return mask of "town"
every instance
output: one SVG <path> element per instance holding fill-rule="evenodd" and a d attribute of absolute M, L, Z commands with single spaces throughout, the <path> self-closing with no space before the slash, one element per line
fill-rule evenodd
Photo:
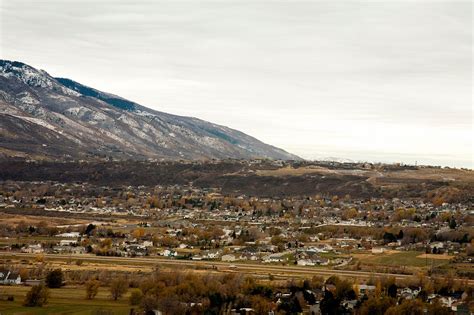
<path fill-rule="evenodd" d="M 173 313 L 178 309 L 190 313 L 226 306 L 229 314 L 298 313 L 313 314 L 348 313 L 365 314 L 378 307 L 396 310 L 403 307 L 419 307 L 423 312 L 436 308 L 438 312 L 468 314 L 472 304 L 474 268 L 473 216 L 474 212 L 472 201 L 445 202 L 439 195 L 429 193 L 427 198 L 393 197 L 352 197 L 348 194 L 342 195 L 316 194 L 312 195 L 286 194 L 266 196 L 224 192 L 221 187 L 201 187 L 191 184 L 125 186 L 96 184 L 87 182 L 25 181 L 6 180 L 0 183 L 0 256 L 2 267 L 0 282 L 8 286 L 27 287 L 36 284 L 44 284 L 51 272 L 61 270 L 63 290 L 68 287 L 87 287 L 91 281 L 97 281 L 97 287 L 112 287 L 113 277 L 123 277 L 131 289 L 128 294 L 142 294 L 129 307 L 139 310 Z M 239 278 L 242 286 L 254 286 L 256 299 L 242 300 L 226 297 L 219 307 L 200 296 L 182 298 L 177 292 L 174 299 L 182 304 L 169 306 L 164 297 L 155 298 L 151 305 L 140 283 L 146 280 L 145 273 L 167 282 L 166 277 L 194 277 L 192 281 L 202 281 L 201 277 L 213 276 L 215 281 L 224 281 L 221 276 L 231 274 Z M 8 307 L 7 299 L 16 297 L 5 293 L 0 305 Z M 373 299 L 383 293 L 388 297 L 383 303 Z M 288 166 L 278 165 L 284 171 Z"/>

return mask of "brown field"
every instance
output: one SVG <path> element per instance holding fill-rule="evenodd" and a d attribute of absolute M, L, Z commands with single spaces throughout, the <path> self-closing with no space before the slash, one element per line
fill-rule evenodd
<path fill-rule="evenodd" d="M 426 259 L 431 259 L 446 260 L 450 260 L 454 258 L 454 256 L 450 255 L 446 255 L 432 254 L 428 254 L 424 253 L 426 254 L 422 254 L 418 256 L 417 257 L 417 258 Z"/>
<path fill-rule="evenodd" d="M 256 174 L 260 176 L 300 176 L 308 174 L 312 174 L 329 175 L 327 174 L 336 175 L 349 175 L 372 176 L 376 174 L 377 172 L 369 170 L 357 170 L 359 169 L 351 170 L 343 170 L 345 169 L 337 170 L 333 170 L 326 168 L 318 166 L 310 166 L 295 168 L 290 166 L 286 167 L 273 170 L 257 170 Z"/>
<path fill-rule="evenodd" d="M 357 254 L 353 254 L 354 258 L 358 259 L 361 263 L 376 266 L 401 266 L 409 268 L 413 271 L 420 268 L 427 268 L 433 266 L 439 266 L 447 264 L 452 257 L 443 258 L 444 255 L 431 255 L 425 256 L 424 253 L 413 251 L 402 251 L 390 250 L 380 254 L 365 253 Z"/>
<path fill-rule="evenodd" d="M 57 255 L 44 255 L 44 261 L 50 267 L 54 266 L 61 267 L 64 271 L 73 270 L 108 270 L 138 272 L 144 272 L 158 267 L 163 271 L 177 271 L 175 270 L 198 272 L 222 272 L 226 273 L 233 272 L 254 277 L 267 277 L 271 274 L 278 279 L 286 279 L 309 278 L 317 274 L 326 277 L 336 275 L 346 278 L 352 278 L 367 279 L 371 277 L 381 277 L 392 276 L 398 279 L 411 278 L 411 273 L 407 274 L 367 271 L 341 270 L 334 270 L 322 267 L 306 267 L 290 265 L 270 264 L 259 264 L 251 262 L 239 262 L 231 263 L 216 261 L 199 261 L 172 259 L 157 257 L 130 258 L 120 257 L 110 257 L 87 255 Z M 373 255 L 365 255 L 362 262 L 378 266 L 409 266 L 412 271 L 416 271 L 426 267 L 426 259 L 417 258 L 421 252 L 395 252 L 391 254 Z M 9 254 L 0 252 L 0 257 L 3 263 L 13 264 L 18 263 L 26 268 L 33 267 L 35 256 L 30 254 Z M 447 264 L 447 260 L 440 260 L 428 259 L 428 266 L 439 266 Z M 76 260 L 82 260 L 82 264 L 77 265 Z"/>
<path fill-rule="evenodd" d="M 455 181 L 474 182 L 474 172 L 470 170 L 454 169 L 421 168 L 417 170 L 382 171 L 375 170 L 355 169 L 333 169 L 317 166 L 308 166 L 296 168 L 290 166 L 273 170 L 257 170 L 256 174 L 260 176 L 300 176 L 308 174 L 333 175 L 347 175 L 368 177 L 372 179 L 386 178 L 389 179 L 401 179 L 408 180 L 412 179 L 423 180 L 446 181 Z"/>
<path fill-rule="evenodd" d="M 44 222 L 47 221 L 49 225 L 67 225 L 82 224 L 86 224 L 90 222 L 82 219 L 72 218 L 73 219 L 68 218 L 58 217 L 51 217 L 28 215 L 19 215 L 6 213 L 2 212 L 0 215 L 0 219 L 1 223 L 10 225 L 15 226 L 22 221 L 28 224 L 36 225 L 40 222 Z"/>

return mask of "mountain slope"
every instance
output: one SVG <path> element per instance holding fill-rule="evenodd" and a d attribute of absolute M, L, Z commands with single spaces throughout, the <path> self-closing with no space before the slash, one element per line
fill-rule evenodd
<path fill-rule="evenodd" d="M 34 158 L 75 158 L 108 157 L 123 159 L 209 159 L 238 158 L 301 159 L 276 147 L 271 146 L 241 132 L 195 118 L 179 116 L 155 111 L 120 97 L 85 86 L 69 79 L 51 77 L 48 73 L 19 62 L 0 60 L 0 154 L 7 156 L 20 156 Z"/>

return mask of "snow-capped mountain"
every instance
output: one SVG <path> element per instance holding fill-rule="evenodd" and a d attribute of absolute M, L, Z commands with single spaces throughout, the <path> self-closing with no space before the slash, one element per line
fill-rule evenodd
<path fill-rule="evenodd" d="M 19 62 L 0 60 L 0 156 L 19 156 L 31 158 L 63 158 L 111 157 L 126 159 L 144 159 L 148 158 L 167 159 L 178 159 L 241 158 L 300 159 L 298 157 L 278 148 L 266 144 L 242 132 L 195 118 L 179 116 L 156 111 L 114 95 L 96 90 L 68 79 L 51 77 L 48 73 Z"/>

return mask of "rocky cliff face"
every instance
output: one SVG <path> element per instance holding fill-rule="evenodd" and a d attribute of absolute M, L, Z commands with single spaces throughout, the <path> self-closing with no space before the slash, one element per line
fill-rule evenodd
<path fill-rule="evenodd" d="M 0 156 L 21 156 L 31 158 L 76 158 L 109 157 L 121 159 L 145 159 L 149 158 L 164 159 L 213 159 L 236 158 L 241 159 L 262 158 L 290 160 L 300 158 L 283 150 L 266 144 L 239 131 L 191 117 L 186 117 L 155 111 L 120 97 L 93 89 L 68 79 L 51 77 L 48 73 L 19 62 L 0 60 Z"/>

